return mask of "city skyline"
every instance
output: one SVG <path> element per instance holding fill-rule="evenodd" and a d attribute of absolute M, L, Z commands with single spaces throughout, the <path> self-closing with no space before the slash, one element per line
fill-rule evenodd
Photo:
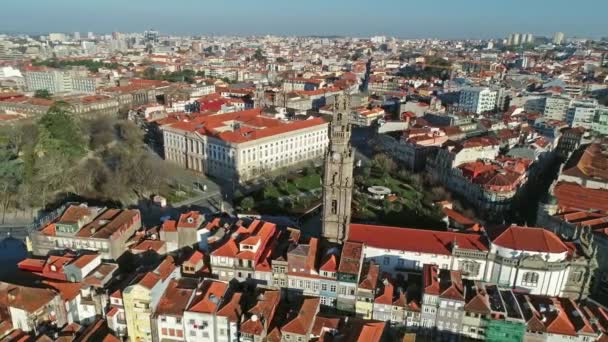
<path fill-rule="evenodd" d="M 564 0 L 553 1 L 550 6 L 542 2 L 527 2 L 519 0 L 493 5 L 490 11 L 481 0 L 470 0 L 446 3 L 415 3 L 411 1 L 379 0 L 372 5 L 377 11 L 370 11 L 371 4 L 358 0 L 348 2 L 340 0 L 328 4 L 315 0 L 304 3 L 284 3 L 274 0 L 270 0 L 254 3 L 238 0 L 228 6 L 224 3 L 200 3 L 190 0 L 168 3 L 155 0 L 144 2 L 137 0 L 126 3 L 115 0 L 109 0 L 102 3 L 84 3 L 73 0 L 60 0 L 48 3 L 37 0 L 26 0 L 18 3 L 8 3 L 0 17 L 0 32 L 38 34 L 49 32 L 136 32 L 151 28 L 170 34 L 217 35 L 257 35 L 308 36 L 312 35 L 365 37 L 377 35 L 384 35 L 406 38 L 471 39 L 484 39 L 504 37 L 513 32 L 528 32 L 549 37 L 555 32 L 565 32 L 568 37 L 586 37 L 597 38 L 606 35 L 601 16 L 608 8 L 608 3 L 586 0 L 582 0 L 574 9 Z M 590 13 L 585 11 L 591 4 L 596 10 Z M 28 20 L 24 20 L 23 12 L 28 14 Z M 91 21 L 91 16 L 101 20 Z"/>

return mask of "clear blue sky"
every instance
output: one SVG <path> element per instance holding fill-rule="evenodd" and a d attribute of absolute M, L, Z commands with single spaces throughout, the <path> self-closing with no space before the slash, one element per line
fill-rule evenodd
<path fill-rule="evenodd" d="M 189 34 L 230 34 L 333 35 L 366 36 L 380 34 L 410 38 L 426 37 L 449 38 L 480 38 L 501 37 L 511 32 L 528 32 L 550 36 L 556 31 L 563 31 L 569 36 L 608 36 L 608 0 L 374 0 L 130 0 L 4 0 L 0 14 L 0 32 L 106 32 L 116 31 L 131 32 L 154 28 L 166 33 Z"/>

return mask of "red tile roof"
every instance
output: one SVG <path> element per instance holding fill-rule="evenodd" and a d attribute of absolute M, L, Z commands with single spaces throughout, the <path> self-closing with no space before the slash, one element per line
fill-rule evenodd
<path fill-rule="evenodd" d="M 305 297 L 302 304 L 296 317 L 282 327 L 281 326 L 281 331 L 284 332 L 291 333 L 299 335 L 307 335 L 311 329 L 314 322 L 315 316 L 319 309 L 320 301 L 320 297 Z"/>
<path fill-rule="evenodd" d="M 608 212 L 608 190 L 604 189 L 594 189 L 586 188 L 576 183 L 558 182 L 554 189 L 554 195 L 556 198 L 559 206 L 563 208 L 569 208 L 583 210 L 599 210 L 604 212 Z"/>
<path fill-rule="evenodd" d="M 360 224 L 350 224 L 349 241 L 361 242 L 368 246 L 385 249 L 412 251 L 435 254 L 450 255 L 455 241 L 458 245 L 458 248 L 480 251 L 488 251 L 489 249 L 487 240 L 481 235 L 407 228 L 380 226 Z"/>
<path fill-rule="evenodd" d="M 556 234 L 542 228 L 510 226 L 493 240 L 492 243 L 496 245 L 514 250 L 551 253 L 563 253 L 569 251 L 566 246 Z"/>
<path fill-rule="evenodd" d="M 220 304 L 220 300 L 225 294 L 228 288 L 228 284 L 224 282 L 206 279 L 197 292 L 188 309 L 188 311 L 202 313 L 215 313 Z"/>
<path fill-rule="evenodd" d="M 156 309 L 156 314 L 161 315 L 182 316 L 194 292 L 194 288 L 185 284 L 181 284 L 176 280 L 171 280 L 160 300 Z"/>
<path fill-rule="evenodd" d="M 291 132 L 316 126 L 326 124 L 325 120 L 319 117 L 306 120 L 283 121 L 262 115 L 262 109 L 253 109 L 243 111 L 214 115 L 206 115 L 197 117 L 191 121 L 187 122 L 180 122 L 169 125 L 170 128 L 190 132 L 197 132 L 203 135 L 213 136 L 221 140 L 233 143 L 241 143 L 285 133 Z M 233 122 L 241 123 L 240 127 L 226 130 L 225 127 L 234 127 Z"/>
<path fill-rule="evenodd" d="M 227 317 L 230 322 L 237 322 L 240 318 L 242 314 L 242 309 L 240 304 L 242 293 L 236 292 L 238 293 L 233 293 L 229 300 L 225 301 L 224 300 L 225 304 L 217 311 L 217 315 L 220 316 Z"/>

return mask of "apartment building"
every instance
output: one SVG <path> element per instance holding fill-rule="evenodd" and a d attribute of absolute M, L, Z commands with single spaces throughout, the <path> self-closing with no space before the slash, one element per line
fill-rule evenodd
<path fill-rule="evenodd" d="M 597 100 L 593 99 L 580 99 L 578 100 L 572 101 L 570 105 L 566 114 L 566 121 L 570 127 L 574 128 L 578 127 L 582 127 L 586 129 L 591 129 L 593 125 L 596 115 L 597 110 L 599 106 Z"/>
<path fill-rule="evenodd" d="M 180 279 L 179 268 L 176 266 L 172 257 L 168 256 L 152 271 L 137 275 L 125 289 L 122 293 L 122 297 L 127 325 L 128 333 L 131 340 L 138 341 L 146 341 L 150 342 L 154 340 L 158 334 L 157 325 L 153 323 L 152 317 L 165 291 L 174 279 Z M 176 337 L 178 333 L 174 331 Z"/>
<path fill-rule="evenodd" d="M 47 69 L 41 68 L 37 68 L 32 70 L 25 70 L 24 75 L 26 86 L 29 91 L 46 90 L 53 94 L 70 93 L 95 93 L 97 86 L 97 80 L 93 77 L 83 77 L 70 70 Z"/>
<path fill-rule="evenodd" d="M 498 91 L 487 88 L 473 87 L 469 88 L 465 88 L 460 91 L 459 99 L 458 103 L 460 110 L 473 113 L 480 114 L 484 112 L 496 110 L 498 95 Z"/>

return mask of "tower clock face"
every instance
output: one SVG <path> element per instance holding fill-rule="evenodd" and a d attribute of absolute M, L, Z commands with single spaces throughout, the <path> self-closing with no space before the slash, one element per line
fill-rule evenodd
<path fill-rule="evenodd" d="M 339 161 L 341 157 L 340 154 L 341 153 L 335 152 L 334 152 L 332 157 L 334 161 Z"/>

